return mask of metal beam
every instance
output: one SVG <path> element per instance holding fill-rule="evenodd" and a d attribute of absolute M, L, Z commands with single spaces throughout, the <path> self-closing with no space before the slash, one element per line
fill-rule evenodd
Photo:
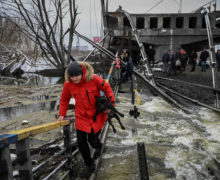
<path fill-rule="evenodd" d="M 209 47 L 211 54 L 210 52 L 211 56 L 211 62 L 212 72 L 213 88 L 217 89 L 218 87 L 217 71 L 216 64 L 215 53 L 213 40 L 212 31 L 211 27 L 208 13 L 207 9 L 203 9 L 203 11 L 205 18 L 206 25 L 208 38 L 209 43 Z M 215 105 L 217 109 L 218 108 L 220 107 L 219 104 L 219 94 L 216 90 L 215 92 L 216 97 L 215 101 Z"/>

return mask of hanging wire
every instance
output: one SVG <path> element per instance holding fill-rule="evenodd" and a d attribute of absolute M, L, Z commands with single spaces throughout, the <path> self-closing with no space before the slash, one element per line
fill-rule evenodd
<path fill-rule="evenodd" d="M 92 9 L 91 5 L 92 7 L 91 2 L 93 0 L 90 0 L 90 36 L 92 39 L 92 28 L 91 17 L 92 11 L 91 13 Z"/>
<path fill-rule="evenodd" d="M 160 4 L 165 0 L 162 0 L 160 1 L 152 7 L 145 13 L 147 13 L 158 6 Z"/>
<path fill-rule="evenodd" d="M 95 18 L 96 26 L 97 36 L 98 34 L 98 27 L 97 20 L 96 9 L 96 5 L 95 1 L 97 0 L 94 0 L 94 10 Z"/>

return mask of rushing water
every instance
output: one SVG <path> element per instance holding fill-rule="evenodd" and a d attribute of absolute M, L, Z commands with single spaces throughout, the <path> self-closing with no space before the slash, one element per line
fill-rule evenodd
<path fill-rule="evenodd" d="M 146 151 L 149 175 L 151 179 L 188 179 L 192 180 L 211 179 L 215 179 L 208 170 L 213 164 L 213 158 L 220 160 L 220 115 L 208 110 L 204 108 L 193 108 L 193 114 L 187 114 L 177 109 L 170 106 L 169 104 L 159 97 L 152 97 L 152 95 L 142 96 L 142 105 L 138 107 L 140 115 L 136 120 L 129 115 L 129 112 L 133 107 L 130 102 L 130 98 L 128 94 L 119 94 L 117 108 L 125 114 L 125 118 L 121 118 L 122 122 L 126 128 L 126 130 L 121 130 L 119 125 L 114 119 L 113 121 L 117 129 L 117 133 L 115 135 L 110 126 L 105 150 L 98 174 L 98 180 L 106 179 L 113 180 L 140 179 L 139 174 L 139 167 L 137 155 L 137 142 L 144 142 Z"/>
<path fill-rule="evenodd" d="M 144 142 L 146 151 L 148 167 L 148 171 L 151 179 L 186 179 L 193 180 L 214 179 L 208 169 L 213 168 L 213 159 L 220 161 L 220 115 L 204 108 L 192 107 L 192 114 L 187 114 L 171 106 L 161 98 L 150 95 L 141 95 L 142 102 L 138 109 L 141 113 L 137 120 L 129 115 L 129 111 L 133 108 L 130 95 L 126 93 L 119 93 L 117 107 L 119 111 L 125 114 L 125 117 L 120 119 L 126 128 L 126 130 L 121 130 L 119 125 L 113 118 L 113 122 L 117 130 L 115 135 L 110 126 L 104 154 L 103 155 L 97 179 L 101 180 L 105 179 L 114 180 L 140 179 L 139 174 L 139 167 L 137 152 L 137 142 Z M 39 111 L 43 109 L 51 110 L 51 107 L 54 107 L 54 102 L 49 102 L 45 104 L 37 104 L 25 106 L 19 106 L 15 108 L 1 109 L 6 113 L 2 117 L 4 120 L 12 115 L 15 117 L 28 112 Z M 24 84 L 35 84 L 39 86 L 44 86 L 48 84 L 54 84 L 58 82 L 59 78 L 46 78 L 42 76 L 27 76 L 25 77 L 30 80 Z M 51 97 L 37 97 L 32 101 L 50 98 Z M 1 112 L 1 116 L 5 113 Z"/>

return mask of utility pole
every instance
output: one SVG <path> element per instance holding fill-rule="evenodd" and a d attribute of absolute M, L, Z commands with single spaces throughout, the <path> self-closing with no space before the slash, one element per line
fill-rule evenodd
<path fill-rule="evenodd" d="M 106 9 L 105 0 L 101 0 L 101 5 L 102 13 L 102 17 L 104 28 L 104 32 L 105 34 L 105 29 L 107 26 L 106 12 Z"/>
<path fill-rule="evenodd" d="M 182 13 L 182 0 L 180 0 L 179 8 L 178 13 Z"/>
<path fill-rule="evenodd" d="M 78 52 L 80 49 L 80 41 L 78 36 L 77 36 L 76 49 Z"/>

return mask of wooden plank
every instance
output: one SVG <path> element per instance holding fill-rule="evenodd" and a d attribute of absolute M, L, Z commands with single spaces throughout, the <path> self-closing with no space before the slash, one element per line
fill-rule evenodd
<path fill-rule="evenodd" d="M 50 123 L 40 125 L 27 128 L 19 130 L 12 131 L 7 134 L 17 134 L 18 138 L 18 142 L 19 141 L 32 135 L 35 135 L 49 131 L 53 129 L 54 129 L 70 124 L 70 120 L 65 120 L 61 122 L 58 121 Z"/>
<path fill-rule="evenodd" d="M 18 135 L 16 134 L 4 134 L 0 135 L 0 149 L 13 143 L 17 142 L 18 138 Z"/>

